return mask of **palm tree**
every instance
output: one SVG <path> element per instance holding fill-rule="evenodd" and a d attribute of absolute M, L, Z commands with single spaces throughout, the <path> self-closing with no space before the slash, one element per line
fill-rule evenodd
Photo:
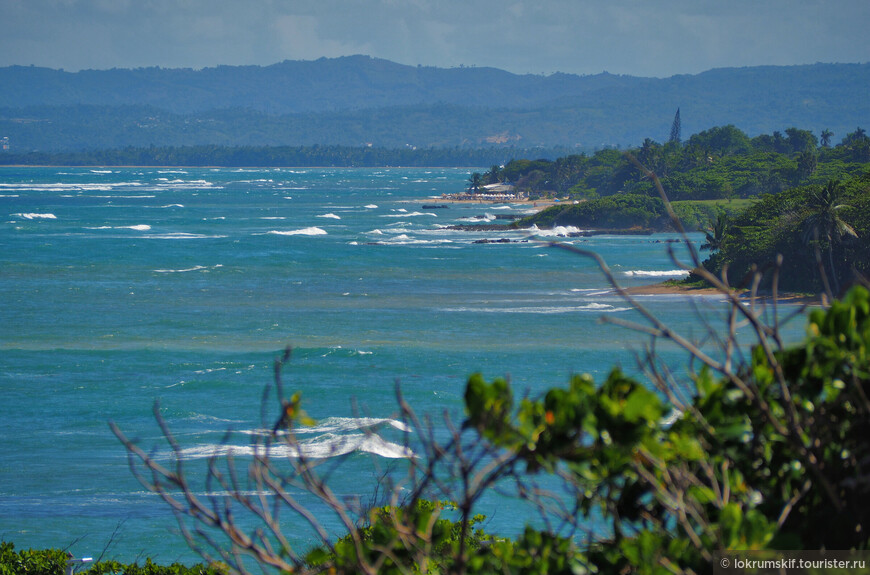
<path fill-rule="evenodd" d="M 468 182 L 470 187 L 468 189 L 470 193 L 474 194 L 478 193 L 482 184 L 482 178 L 480 173 L 474 172 L 469 178 Z"/>
<path fill-rule="evenodd" d="M 831 139 L 833 137 L 834 133 L 828 129 L 826 129 L 821 132 L 821 143 L 822 147 L 826 148 L 830 147 Z"/>
<path fill-rule="evenodd" d="M 807 209 L 807 215 L 803 221 L 802 239 L 805 245 L 810 245 L 822 238 L 826 240 L 831 279 L 833 283 L 834 296 L 839 295 L 840 287 L 836 269 L 834 265 L 833 248 L 835 241 L 841 240 L 844 236 L 857 237 L 857 233 L 852 226 L 842 219 L 839 212 L 850 206 L 840 203 L 844 191 L 838 181 L 830 180 L 824 187 L 810 194 Z"/>
<path fill-rule="evenodd" d="M 728 227 L 728 216 L 724 211 L 720 211 L 714 221 L 711 217 L 710 222 L 710 227 L 705 232 L 705 243 L 701 245 L 700 249 L 705 250 L 718 251 L 720 248 Z"/>

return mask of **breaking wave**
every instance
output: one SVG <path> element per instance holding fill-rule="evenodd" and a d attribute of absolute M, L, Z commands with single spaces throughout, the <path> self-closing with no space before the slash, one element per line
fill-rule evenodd
<path fill-rule="evenodd" d="M 690 275 L 688 270 L 669 270 L 665 271 L 643 270 L 630 270 L 622 272 L 622 274 L 631 277 L 681 277 Z"/>
<path fill-rule="evenodd" d="M 312 236 L 323 235 L 327 235 L 327 232 L 321 228 L 317 227 L 307 227 L 302 229 L 282 231 L 280 230 L 270 230 L 267 234 L 288 236 L 299 235 Z"/>
<path fill-rule="evenodd" d="M 57 216 L 51 213 L 16 213 L 11 215 L 14 217 L 18 217 L 29 220 L 40 219 L 57 219 Z"/>

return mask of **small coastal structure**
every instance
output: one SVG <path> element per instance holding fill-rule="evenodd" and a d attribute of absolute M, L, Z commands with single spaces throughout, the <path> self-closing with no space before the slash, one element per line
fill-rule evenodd
<path fill-rule="evenodd" d="M 527 195 L 522 192 L 517 192 L 513 184 L 505 183 L 498 183 L 481 186 L 476 190 L 470 189 L 461 193 L 447 194 L 443 194 L 442 198 L 446 200 L 458 201 L 479 201 L 483 202 L 516 201 L 523 201 L 527 199 Z"/>

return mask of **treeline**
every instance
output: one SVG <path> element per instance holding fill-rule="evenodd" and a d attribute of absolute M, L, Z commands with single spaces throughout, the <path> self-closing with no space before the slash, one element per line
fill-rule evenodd
<path fill-rule="evenodd" d="M 865 167 L 864 172 L 857 176 L 794 188 L 778 194 L 765 195 L 750 207 L 733 218 L 721 216 L 709 230 L 707 244 L 713 253 L 703 264 L 705 268 L 719 276 L 725 275 L 732 286 L 749 287 L 753 275 L 758 269 L 763 271 L 761 287 L 772 287 L 775 270 L 778 276 L 778 285 L 783 289 L 818 293 L 826 290 L 838 296 L 850 285 L 870 277 L 870 171 Z M 776 264 L 781 254 L 781 264 Z"/>
<path fill-rule="evenodd" d="M 167 565 L 161 565 L 154 562 L 149 557 L 142 566 L 137 563 L 124 564 L 114 560 L 102 560 L 98 558 L 95 562 L 76 560 L 70 561 L 72 556 L 62 549 L 29 549 L 16 551 L 14 543 L 2 541 L 0 545 L 0 572 L 4 575 L 57 575 L 76 572 L 97 575 L 121 573 L 125 575 L 225 575 L 229 571 L 227 566 L 218 564 L 209 565 L 199 564 L 188 566 L 178 563 Z"/>
<path fill-rule="evenodd" d="M 809 131 L 795 128 L 751 138 L 732 125 L 708 129 L 691 136 L 687 142 L 671 141 L 664 145 L 647 138 L 640 147 L 628 150 L 639 162 L 657 174 L 669 198 L 673 201 L 748 198 L 765 193 L 778 193 L 794 186 L 818 183 L 860 171 L 870 159 L 870 139 L 862 127 L 845 135 L 839 144 L 832 146 L 833 133 L 826 129 L 819 138 Z M 625 153 L 614 149 L 603 149 L 591 155 L 575 154 L 553 160 L 514 160 L 503 166 L 494 166 L 480 177 L 483 184 L 510 181 L 532 198 L 563 197 L 575 200 L 590 199 L 618 194 L 659 195 L 653 184 Z"/>
<path fill-rule="evenodd" d="M 673 230 L 671 218 L 651 178 L 631 158 L 635 159 L 656 174 L 676 214 L 687 229 L 707 232 L 703 248 L 712 252 L 702 265 L 718 277 L 725 275 L 732 286 L 748 287 L 757 269 L 767 270 L 761 279 L 761 288 L 772 288 L 775 275 L 781 289 L 819 293 L 826 290 L 836 295 L 853 283 L 870 276 L 870 139 L 861 127 L 845 136 L 839 144 L 831 146 L 831 132 L 825 131 L 819 140 L 809 131 L 792 128 L 780 133 L 749 138 L 731 125 L 708 130 L 692 136 L 684 145 L 677 141 L 661 144 L 648 140 L 628 154 L 606 149 L 591 156 L 577 155 L 555 160 L 513 161 L 475 178 L 483 183 L 508 180 L 532 197 L 561 196 L 572 200 L 513 223 L 518 227 L 574 226 L 588 229 L 641 228 L 653 231 Z"/>
<path fill-rule="evenodd" d="M 559 157 L 568 151 L 564 148 L 528 150 L 514 147 L 496 148 L 398 148 L 337 146 L 226 146 L 206 145 L 208 146 L 129 147 L 114 149 L 68 152 L 0 153 L 0 165 L 24 165 L 28 166 L 51 165 L 80 166 L 163 166 L 280 167 L 284 166 L 369 167 L 403 166 L 408 167 L 459 167 L 503 164 L 514 158 L 534 154 L 538 157 Z"/>

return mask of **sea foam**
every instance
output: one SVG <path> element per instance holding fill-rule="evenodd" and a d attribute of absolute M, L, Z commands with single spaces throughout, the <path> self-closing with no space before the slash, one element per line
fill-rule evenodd
<path fill-rule="evenodd" d="M 282 231 L 283 230 L 269 230 L 268 234 L 288 236 L 297 235 L 313 236 L 322 235 L 327 235 L 327 232 L 321 228 L 317 227 L 307 227 L 302 229 Z"/>
<path fill-rule="evenodd" d="M 622 272 L 624 275 L 632 277 L 680 277 L 690 275 L 688 270 L 678 270 L 654 271 L 656 270 L 631 270 Z"/>
<path fill-rule="evenodd" d="M 57 219 L 57 216 L 51 213 L 16 213 L 11 216 L 18 217 L 29 220 L 40 219 Z"/>

